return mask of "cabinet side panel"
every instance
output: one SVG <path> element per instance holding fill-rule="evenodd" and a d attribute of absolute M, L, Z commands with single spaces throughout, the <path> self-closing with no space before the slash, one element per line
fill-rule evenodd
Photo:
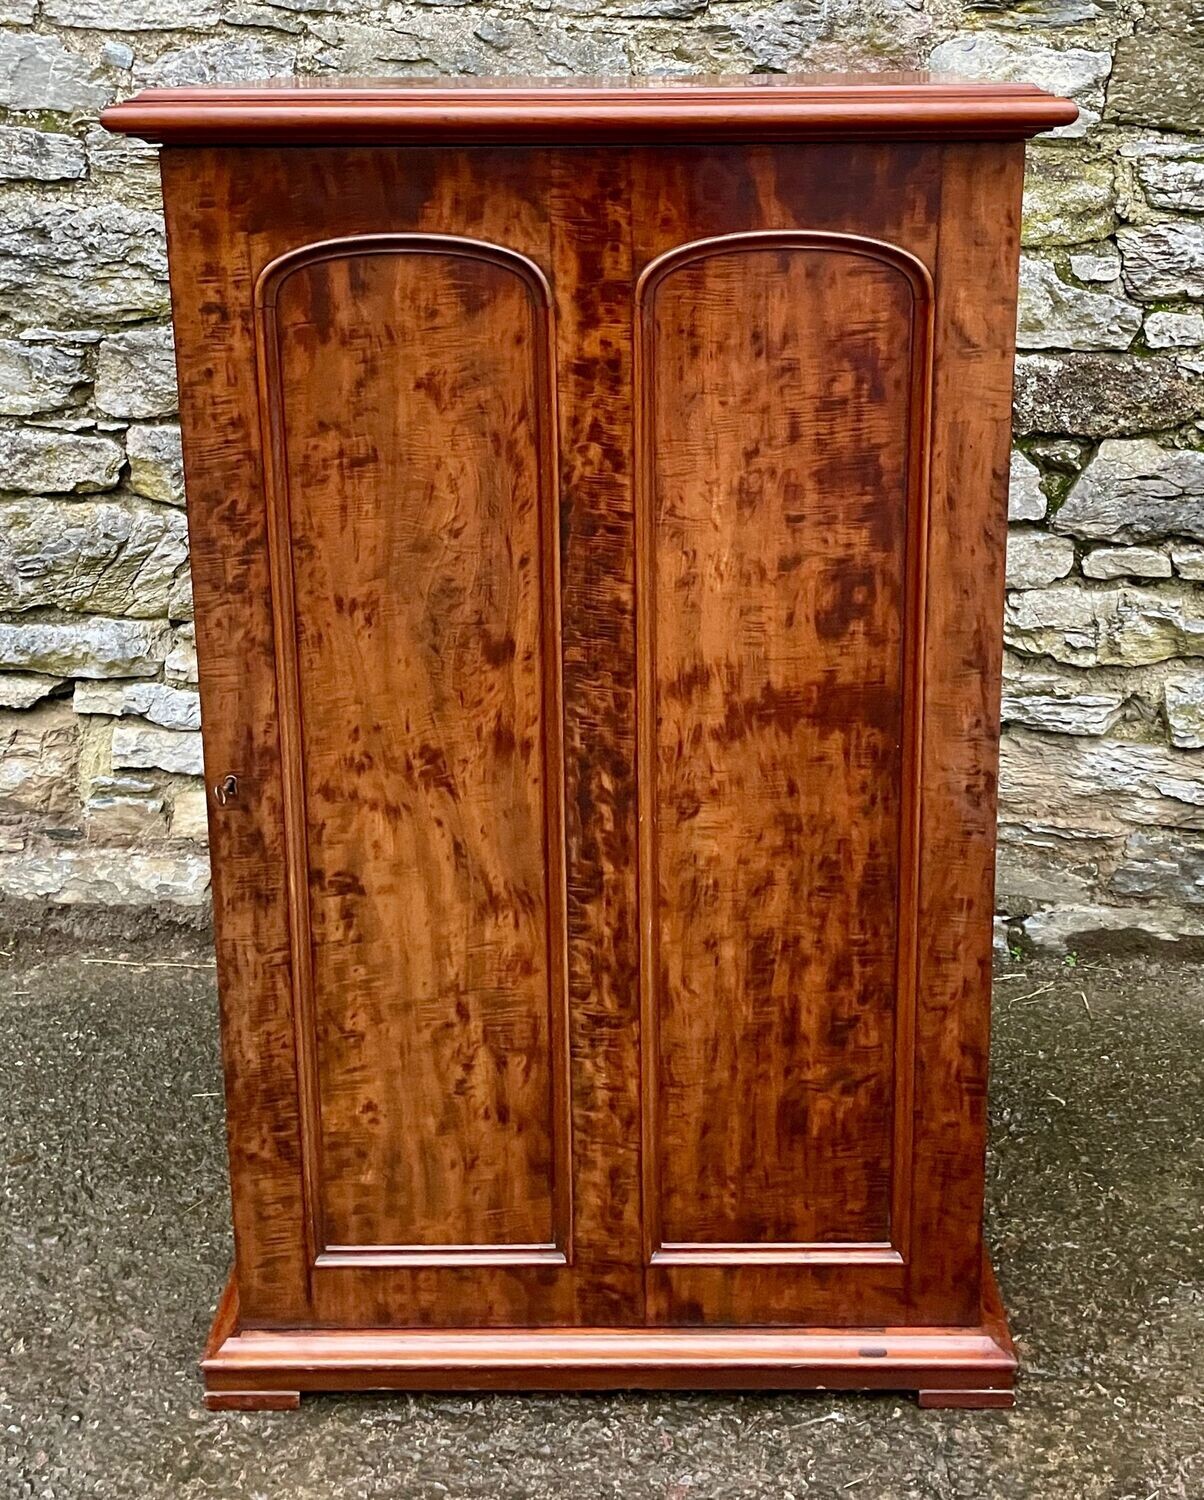
<path fill-rule="evenodd" d="M 932 1323 L 978 1318 L 981 1298 L 981 1232 L 984 1179 L 1003 594 L 1019 227 L 1023 165 L 1022 145 L 965 145 L 943 147 L 937 305 L 922 799 L 924 818 L 918 961 L 916 1167 L 913 1239 L 925 1251 L 914 1263 L 910 1291 L 912 1306 Z"/>
<path fill-rule="evenodd" d="M 541 274 L 513 253 L 450 236 L 356 237 L 301 251 L 265 292 L 266 403 L 279 455 L 270 499 L 277 516 L 278 591 L 296 684 L 298 806 L 290 825 L 309 945 L 308 1003 L 316 1058 L 314 1096 L 318 1252 L 376 1248 L 410 1255 L 567 1250 L 567 1155 L 563 996 L 563 852 L 550 308 Z"/>
<path fill-rule="evenodd" d="M 903 833 L 904 689 L 907 546 L 923 503 L 912 432 L 925 441 L 928 289 L 857 238 L 772 234 L 720 238 L 649 281 L 641 301 L 644 638 L 649 753 L 641 765 L 652 950 L 650 1134 L 656 1161 L 651 1248 L 890 1243 L 899 926 L 900 866 L 915 850 Z"/>
<path fill-rule="evenodd" d="M 229 772 L 239 777 L 238 797 L 210 813 L 210 841 L 237 1270 L 242 1318 L 247 1322 L 303 1323 L 308 1309 L 308 1264 L 302 1232 L 301 1138 L 296 1078 L 275 663 L 257 396 L 252 305 L 254 274 L 248 243 L 238 229 L 245 199 L 229 171 L 228 152 L 177 148 L 161 155 L 171 261 L 172 291 L 207 778 L 210 787 Z"/>

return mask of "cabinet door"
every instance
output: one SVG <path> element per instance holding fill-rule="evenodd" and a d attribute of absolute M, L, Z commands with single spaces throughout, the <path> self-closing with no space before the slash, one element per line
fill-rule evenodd
<path fill-rule="evenodd" d="M 876 1323 L 977 1320 L 991 893 L 993 742 L 1013 299 L 1018 152 L 827 146 L 644 154 L 636 177 L 637 539 L 644 1224 L 651 1320 L 675 1323 Z"/>
<path fill-rule="evenodd" d="M 630 663 L 630 536 L 609 560 L 592 536 L 628 505 L 625 461 L 574 488 L 582 435 L 627 431 L 623 370 L 606 375 L 620 409 L 591 407 L 603 358 L 587 342 L 626 308 L 622 280 L 593 285 L 606 228 L 563 230 L 588 188 L 588 168 L 555 174 L 542 153 L 362 151 L 201 152 L 166 154 L 209 779 L 237 774 L 239 794 L 213 817 L 239 1279 L 244 1322 L 355 1325 L 633 1324 L 643 1317 L 638 1212 L 635 946 L 621 920 L 634 906 Z"/>

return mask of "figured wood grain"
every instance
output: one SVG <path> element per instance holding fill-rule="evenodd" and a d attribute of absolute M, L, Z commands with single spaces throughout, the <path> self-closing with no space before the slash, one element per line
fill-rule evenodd
<path fill-rule="evenodd" d="M 973 108 L 915 82 L 674 89 L 437 86 L 202 91 L 163 108 L 172 139 L 289 140 L 297 149 L 171 147 L 163 152 L 209 782 L 236 773 L 241 793 L 211 818 L 238 1286 L 206 1363 L 212 1398 L 247 1406 L 321 1388 L 907 1385 L 958 1400 L 1000 1401 L 1016 1363 L 981 1255 L 997 689 L 1021 148 L 959 136 L 1018 128 L 1017 94 L 973 94 Z M 300 255 L 264 306 L 258 363 L 254 287 L 266 268 Z M 916 308 L 932 309 L 932 406 L 926 414 Z M 699 260 L 681 247 L 750 234 L 775 241 Z M 825 235 L 895 247 L 847 265 Z M 311 247 L 367 238 L 394 251 L 348 257 Z M 493 133 L 548 149 L 448 144 Z M 440 149 L 344 145 L 375 133 Z"/>
<path fill-rule="evenodd" d="M 912 1271 L 912 1298 L 944 1322 L 963 1321 L 982 1303 L 982 1223 L 990 1014 L 1003 593 L 1023 149 L 964 143 L 942 147 L 930 528 L 928 571 L 934 582 L 927 605 L 924 746 L 921 763 L 924 838 L 919 897 L 917 1048 L 914 1239 L 927 1250 Z"/>
<path fill-rule="evenodd" d="M 642 725 L 640 775 L 645 915 L 646 1216 L 649 1248 L 658 1258 L 715 1248 L 725 1259 L 846 1242 L 854 1255 L 892 1250 L 891 1185 L 908 1194 L 908 1162 L 894 1162 L 895 1028 L 900 988 L 911 990 L 899 929 L 913 926 L 915 841 L 904 771 L 909 745 L 904 636 L 915 631 L 922 595 L 908 588 L 908 550 L 923 539 L 932 281 L 918 260 L 871 240 L 804 232 L 731 235 L 682 247 L 653 262 L 640 281 L 640 501 Z"/>
<path fill-rule="evenodd" d="M 549 295 L 539 268 L 511 252 L 455 237 L 363 236 L 305 246 L 266 268 L 258 283 L 279 639 L 289 736 L 290 850 L 301 907 L 295 918 L 309 1080 L 313 1239 L 319 1253 L 365 1250 L 453 1260 L 482 1251 L 566 1251 L 569 1230 L 559 616 Z"/>
<path fill-rule="evenodd" d="M 922 73 L 806 74 L 795 76 L 575 79 L 293 79 L 249 86 L 152 89 L 101 113 L 106 128 L 169 143 L 401 144 L 474 143 L 571 144 L 825 139 L 891 135 L 893 139 L 959 137 L 1016 139 L 1074 121 L 1078 108 L 1027 83 L 971 82 Z"/>

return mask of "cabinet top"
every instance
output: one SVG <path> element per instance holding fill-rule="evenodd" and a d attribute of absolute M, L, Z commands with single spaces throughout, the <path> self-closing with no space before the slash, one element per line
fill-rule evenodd
<path fill-rule="evenodd" d="M 941 75 L 912 72 L 630 79 L 416 78 L 373 79 L 306 77 L 252 85 L 150 89 L 101 113 L 107 129 L 170 145 L 473 144 L 632 144 L 662 142 L 877 138 L 892 139 L 1019 139 L 1074 121 L 1078 107 L 1029 83 L 968 81 Z"/>

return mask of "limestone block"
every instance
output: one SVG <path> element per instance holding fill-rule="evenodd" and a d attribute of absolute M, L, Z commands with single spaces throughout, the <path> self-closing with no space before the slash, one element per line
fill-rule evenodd
<path fill-rule="evenodd" d="M 1057 953 L 1072 950 L 1086 938 L 1117 942 L 1150 939 L 1168 943 L 1204 936 L 1204 917 L 1182 908 L 1150 906 L 1111 906 L 1087 903 L 1066 903 L 1035 912 L 1024 921 L 1024 937 L 1039 951 Z"/>
<path fill-rule="evenodd" d="M 60 677 L 26 673 L 2 672 L 0 676 L 0 708 L 15 709 L 27 709 L 47 698 L 63 685 L 64 680 Z"/>
<path fill-rule="evenodd" d="M 1142 323 L 1142 311 L 1127 300 L 1101 291 L 1086 291 L 1061 280 L 1050 261 L 1025 256 L 1020 269 L 1017 347 L 1025 349 L 1061 348 L 1078 350 L 1127 349 Z"/>
<path fill-rule="evenodd" d="M 59 817 L 70 814 L 78 805 L 77 779 L 79 754 L 78 723 L 67 704 L 51 703 L 21 711 L 0 710 L 0 811 L 34 812 Z"/>
<path fill-rule="evenodd" d="M 1204 416 L 1204 382 L 1169 356 L 1138 357 L 1125 354 L 1070 352 L 1061 354 L 1022 354 L 1017 358 L 1014 420 L 1017 433 L 1065 433 L 1094 438 L 1123 436 L 1133 432 L 1169 429 Z"/>
<path fill-rule="evenodd" d="M 1112 162 L 1070 153 L 1067 147 L 1044 147 L 1037 141 L 1030 149 L 1026 164 L 1021 242 L 1030 246 L 1078 245 L 1108 238 L 1115 226 L 1115 192 Z"/>
<path fill-rule="evenodd" d="M 85 348 L 78 346 L 57 346 L 53 344 L 8 338 L 0 340 L 0 414 L 11 416 L 28 416 L 52 411 L 67 405 L 87 378 L 87 357 Z"/>
<path fill-rule="evenodd" d="M 111 87 L 84 58 L 67 48 L 57 37 L 39 34 L 0 32 L 0 107 L 28 111 L 56 110 L 61 111 L 96 110 L 108 102 L 113 92 Z"/>
<path fill-rule="evenodd" d="M 106 31 L 128 32 L 179 29 L 199 31 L 215 25 L 223 18 L 219 0 L 41 0 L 44 19 L 62 27 Z"/>
<path fill-rule="evenodd" d="M 129 462 L 129 487 L 138 494 L 176 505 L 183 505 L 185 497 L 181 437 L 179 424 L 149 425 L 136 424 L 129 427 L 126 434 L 126 449 Z"/>
<path fill-rule="evenodd" d="M 1204 546 L 1185 543 L 1171 543 L 1170 552 L 1175 570 L 1182 578 L 1195 581 L 1204 581 Z"/>
<path fill-rule="evenodd" d="M 188 558 L 185 519 L 179 511 L 142 501 L 60 501 L 36 499 L 0 503 L 0 610 L 11 612 L 45 608 L 150 618 L 166 615 L 173 580 Z"/>
<path fill-rule="evenodd" d="M 1128 695 L 1119 687 L 1096 684 L 1087 674 L 1038 668 L 1025 664 L 1021 670 L 1005 668 L 1002 696 L 1002 717 L 1005 724 L 1058 734 L 1099 736 L 1108 732 L 1121 718 Z"/>
<path fill-rule="evenodd" d="M 1183 656 L 1204 656 L 1204 594 L 1188 585 L 1168 583 L 1155 590 L 1134 585 L 1089 589 L 1070 581 L 1047 588 L 1009 593 L 1005 609 L 1005 640 L 1012 649 L 1026 655 L 1048 656 L 1069 666 L 1147 665 Z"/>
<path fill-rule="evenodd" d="M 172 632 L 171 645 L 165 664 L 165 676 L 170 683 L 195 684 L 198 680 L 197 659 L 193 624 L 180 625 Z"/>
<path fill-rule="evenodd" d="M 1067 538 L 1052 535 L 1043 531 L 1027 529 L 1011 529 L 1008 534 L 1006 569 L 1007 586 L 1012 589 L 1026 589 L 1042 587 L 1064 577 L 1072 571 L 1075 558 L 1074 546 Z"/>
<path fill-rule="evenodd" d="M 186 839 L 204 844 L 208 841 L 207 798 L 205 788 L 199 785 L 194 787 L 181 788 L 172 796 L 170 830 L 172 838 Z"/>
<path fill-rule="evenodd" d="M 120 444 L 110 437 L 9 423 L 0 426 L 0 491 L 43 493 L 97 492 L 113 488 L 118 481 L 124 458 Z"/>
<path fill-rule="evenodd" d="M 1154 828 L 1204 830 L 1204 757 L 1165 746 L 1082 737 L 1055 739 L 1015 727 L 1004 734 L 1001 749 L 1000 794 L 1001 819 L 1013 823 L 1033 823 L 1070 832 L 1074 837 L 1128 835 L 1135 829 Z"/>
<path fill-rule="evenodd" d="M 1165 686 L 1165 709 L 1172 744 L 1183 749 L 1197 750 L 1204 747 L 1204 670 L 1183 671 L 1167 679 Z"/>
<path fill-rule="evenodd" d="M 171 328 L 164 326 L 132 329 L 105 338 L 100 344 L 97 356 L 96 401 L 98 408 L 114 416 L 140 418 L 174 415 L 177 405 L 176 376 Z"/>
<path fill-rule="evenodd" d="M 73 620 L 25 622 L 16 623 L 0 621 L 0 667 L 61 676 L 93 678 L 158 676 L 172 640 L 169 628 L 164 622 L 98 617 L 83 617 Z"/>
<path fill-rule="evenodd" d="M 1127 577 L 1150 578 L 1166 578 L 1172 576 L 1171 560 L 1166 551 L 1152 547 L 1093 548 L 1083 559 L 1082 570 L 1086 577 L 1105 580 Z"/>
<path fill-rule="evenodd" d="M 1165 448 L 1150 438 L 1102 441 L 1096 456 L 1074 484 L 1053 523 L 1058 530 L 1083 537 L 1141 542 L 1175 533 L 1204 539 L 1204 451 Z"/>
<path fill-rule="evenodd" d="M 152 62 L 135 67 L 134 80 L 139 86 L 150 87 L 244 83 L 291 75 L 295 68 L 296 55 L 293 50 L 247 38 L 221 36 L 190 44 L 181 48 L 167 51 Z"/>
<path fill-rule="evenodd" d="M 199 694 L 194 690 L 176 687 L 165 683 L 139 681 L 135 682 L 94 681 L 75 684 L 73 706 L 75 713 L 81 715 L 138 716 L 165 728 L 181 730 L 195 730 L 200 728 Z"/>
<path fill-rule="evenodd" d="M 5 212 L 0 222 L 0 291 L 12 317 L 36 322 L 46 318 L 48 308 L 61 319 L 123 321 L 166 315 L 169 309 L 163 223 L 159 213 L 114 202 L 78 204 L 58 198 L 20 197 L 6 199 Z"/>
<path fill-rule="evenodd" d="M 201 733 L 172 730 L 140 722 L 120 721 L 114 726 L 112 740 L 112 764 L 118 768 L 154 768 L 178 774 L 199 776 L 203 774 Z"/>
<path fill-rule="evenodd" d="M 1121 250 L 1125 283 L 1134 296 L 1146 299 L 1185 297 L 1204 298 L 1204 223 L 1187 220 L 1168 220 L 1139 226 L 1127 226 L 1117 231 L 1117 240 Z"/>
<path fill-rule="evenodd" d="M 1204 144 L 1185 141 L 1173 142 L 1156 139 L 1127 143 L 1121 146 L 1120 155 L 1131 162 L 1146 201 L 1154 208 L 1175 211 L 1204 212 Z"/>
<path fill-rule="evenodd" d="M 1045 517 L 1048 503 L 1046 497 L 1040 487 L 1040 471 L 1023 453 L 1013 449 L 1010 461 L 1009 480 L 1008 521 L 1040 520 Z"/>
<path fill-rule="evenodd" d="M 73 136 L 60 132 L 52 132 L 24 126 L 2 126 L 0 130 L 0 180 L 17 181 L 56 181 L 78 179 L 86 173 L 86 159 L 82 143 Z"/>
<path fill-rule="evenodd" d="M 1146 314 L 1144 336 L 1147 344 L 1152 348 L 1189 347 L 1204 345 L 1204 313 L 1156 311 Z"/>
<path fill-rule="evenodd" d="M 1118 280 L 1121 274 L 1121 259 L 1113 246 L 1109 245 L 1096 250 L 1073 253 L 1068 257 L 1071 274 L 1079 280 L 1091 283 L 1109 284 Z"/>
<path fill-rule="evenodd" d="M 1199 85 L 1204 72 L 1204 46 L 1168 36 L 1160 30 L 1118 39 L 1108 97 L 1107 117 L 1122 122 L 1183 131 L 1204 131 L 1204 96 Z"/>
<path fill-rule="evenodd" d="M 166 809 L 163 797 L 126 792 L 112 787 L 104 787 L 100 778 L 84 806 L 84 828 L 88 837 L 95 840 L 165 838 L 167 831 Z"/>
<path fill-rule="evenodd" d="M 47 900 L 55 903 L 109 906 L 160 906 L 166 903 L 197 907 L 205 902 L 209 883 L 208 859 L 204 853 L 179 850 L 160 852 L 98 846 L 67 847 L 56 844 L 30 844 L 18 851 L 0 853 L 0 896 Z"/>

